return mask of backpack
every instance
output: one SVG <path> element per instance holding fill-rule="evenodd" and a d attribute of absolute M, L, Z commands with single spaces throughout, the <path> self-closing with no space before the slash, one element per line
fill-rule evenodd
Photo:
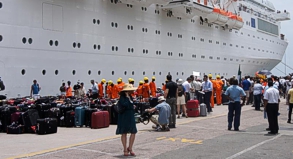
<path fill-rule="evenodd" d="M 3 81 L 0 80 L 0 88 L 1 92 L 3 90 L 5 90 L 5 86 L 3 82 Z"/>
<path fill-rule="evenodd" d="M 182 85 L 180 85 L 182 84 L 178 85 L 178 96 L 180 97 L 184 94 L 184 90 Z"/>

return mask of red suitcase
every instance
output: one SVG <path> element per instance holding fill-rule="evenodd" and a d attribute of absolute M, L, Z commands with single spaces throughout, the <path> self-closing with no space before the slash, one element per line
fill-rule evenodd
<path fill-rule="evenodd" d="M 188 101 L 186 105 L 187 111 L 188 118 L 189 117 L 198 117 L 200 116 L 199 109 L 199 104 L 198 100 L 191 100 L 189 101 Z"/>
<path fill-rule="evenodd" d="M 11 114 L 11 123 L 15 122 L 16 123 L 21 124 L 19 123 L 20 121 L 21 113 L 23 112 L 15 112 Z"/>
<path fill-rule="evenodd" d="M 91 118 L 91 128 L 94 129 L 109 127 L 110 124 L 109 119 L 109 112 L 107 111 L 100 111 L 96 112 L 93 112 Z"/>

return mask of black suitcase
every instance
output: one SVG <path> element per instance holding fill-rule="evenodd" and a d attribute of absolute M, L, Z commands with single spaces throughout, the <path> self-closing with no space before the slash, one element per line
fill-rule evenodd
<path fill-rule="evenodd" d="M 51 104 L 39 104 L 37 105 L 36 106 L 36 110 L 37 108 L 40 118 L 44 119 L 42 118 L 48 118 L 49 116 L 50 111 L 51 107 Z"/>
<path fill-rule="evenodd" d="M 65 117 L 65 127 L 74 127 L 75 125 L 75 111 L 67 111 Z"/>
<path fill-rule="evenodd" d="M 24 126 L 22 125 L 13 124 L 8 126 L 7 125 L 7 129 L 6 133 L 9 134 L 22 134 L 24 131 Z"/>
<path fill-rule="evenodd" d="M 149 99 L 150 107 L 154 107 L 158 105 L 159 104 L 158 99 L 159 98 L 151 98 Z"/>
<path fill-rule="evenodd" d="M 137 102 L 139 103 L 134 103 L 135 106 L 136 104 L 136 109 L 135 110 L 137 114 L 138 112 L 141 116 L 145 111 L 145 109 L 149 109 L 150 108 L 150 104 L 145 102 Z"/>
<path fill-rule="evenodd" d="M 0 109 L 0 132 L 6 132 L 7 126 L 10 125 L 11 125 L 11 114 L 15 112 L 16 112 L 17 108 L 13 106 L 2 106 Z"/>
<path fill-rule="evenodd" d="M 40 118 L 37 110 L 33 109 L 29 109 L 29 110 L 23 113 L 22 116 L 23 121 L 24 125 L 25 132 L 28 133 L 35 133 L 35 127 L 37 124 L 37 119 L 39 119 Z"/>
<path fill-rule="evenodd" d="M 110 124 L 116 125 L 118 121 L 118 114 L 116 110 L 114 108 L 114 104 L 111 108 L 111 113 L 109 115 L 111 119 L 110 122 Z"/>
<path fill-rule="evenodd" d="M 48 134 L 57 133 L 57 119 L 55 118 L 46 118 L 44 119 L 39 119 L 37 120 L 37 124 L 36 133 L 40 135 L 43 134 Z"/>
<path fill-rule="evenodd" d="M 93 112 L 97 112 L 99 110 L 95 108 L 88 108 L 86 109 L 85 110 L 85 126 L 87 127 L 91 127 L 91 117 Z"/>
<path fill-rule="evenodd" d="M 61 127 L 66 127 L 66 120 L 65 122 L 66 116 L 66 112 L 71 111 L 73 110 L 71 106 L 67 106 L 63 105 L 59 108 L 60 112 L 59 123 L 58 125 Z"/>

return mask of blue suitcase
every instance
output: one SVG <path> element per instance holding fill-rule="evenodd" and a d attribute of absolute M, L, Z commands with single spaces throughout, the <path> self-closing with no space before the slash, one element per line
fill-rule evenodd
<path fill-rule="evenodd" d="M 75 110 L 75 126 L 83 127 L 85 124 L 85 108 L 83 107 L 76 107 Z"/>

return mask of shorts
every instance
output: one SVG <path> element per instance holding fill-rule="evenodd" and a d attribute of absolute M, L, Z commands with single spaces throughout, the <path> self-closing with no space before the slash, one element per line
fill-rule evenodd
<path fill-rule="evenodd" d="M 177 101 L 177 105 L 185 105 L 186 104 L 185 100 L 185 96 L 183 94 L 180 98 L 178 95 Z"/>
<path fill-rule="evenodd" d="M 34 100 L 38 100 L 40 97 L 40 95 L 38 94 L 33 94 L 32 96 Z"/>
<path fill-rule="evenodd" d="M 250 91 L 248 89 L 247 91 L 245 91 L 246 96 L 248 99 L 250 95 Z"/>

